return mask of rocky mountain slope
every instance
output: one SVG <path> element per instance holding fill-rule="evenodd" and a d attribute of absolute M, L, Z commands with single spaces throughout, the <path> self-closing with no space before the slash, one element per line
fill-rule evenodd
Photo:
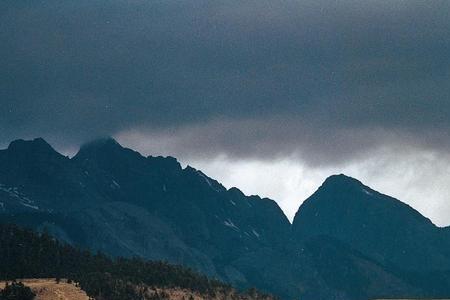
<path fill-rule="evenodd" d="M 294 219 L 293 226 L 294 233 L 298 239 L 305 239 L 311 236 L 324 235 L 330 236 L 346 242 L 365 254 L 378 259 L 382 263 L 390 263 L 403 266 L 411 270 L 423 271 L 423 269 L 446 270 L 450 269 L 450 254 L 447 250 L 445 237 L 439 233 L 442 231 L 411 207 L 391 197 L 378 193 L 354 179 L 341 175 L 329 177 L 318 191 L 303 203 Z"/>
<path fill-rule="evenodd" d="M 302 204 L 296 215 L 292 226 L 293 236 L 296 241 L 306 241 L 312 238 L 323 236 L 334 239 L 352 248 L 409 284 L 420 288 L 427 294 L 446 296 L 450 295 L 448 287 L 450 283 L 448 275 L 450 268 L 450 246 L 448 237 L 445 233 L 449 228 L 438 228 L 428 219 L 409 206 L 393 198 L 375 191 L 355 179 L 342 175 L 336 175 L 328 178 L 318 190 Z"/>
<path fill-rule="evenodd" d="M 117 256 L 135 256 L 185 265 L 243 288 L 254 286 L 287 299 L 366 299 L 370 297 L 421 295 L 450 295 L 447 283 L 450 261 L 448 253 L 450 238 L 448 229 L 438 228 L 412 208 L 395 199 L 377 193 L 356 180 L 342 175 L 330 177 L 300 208 L 292 226 L 274 201 L 256 196 L 246 196 L 236 188 L 226 189 L 218 182 L 192 167 L 182 168 L 174 157 L 145 157 L 135 151 L 124 148 L 112 139 L 101 139 L 82 146 L 78 154 L 71 159 L 59 154 L 41 138 L 30 141 L 17 140 L 0 153 L 0 220 L 28 226 L 40 230 L 44 229 L 65 242 Z"/>

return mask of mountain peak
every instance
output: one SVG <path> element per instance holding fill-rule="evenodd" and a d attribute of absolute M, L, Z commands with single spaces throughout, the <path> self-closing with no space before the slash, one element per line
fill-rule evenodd
<path fill-rule="evenodd" d="M 118 148 L 122 148 L 122 147 L 114 138 L 110 137 L 103 137 L 91 141 L 86 143 L 81 146 L 80 150 L 87 149 L 103 149 Z"/>
<path fill-rule="evenodd" d="M 359 187 L 363 186 L 362 182 L 352 177 L 348 176 L 345 175 L 341 173 L 342 174 L 338 174 L 330 176 L 326 179 L 322 185 L 322 187 L 335 186 L 359 186 Z"/>
<path fill-rule="evenodd" d="M 147 156 L 147 161 L 154 167 L 160 170 L 170 170 L 181 171 L 182 169 L 181 165 L 175 157 L 169 156 L 165 157 L 161 156 Z"/>
<path fill-rule="evenodd" d="M 89 156 L 100 154 L 112 153 L 123 150 L 125 149 L 112 137 L 102 137 L 104 138 L 99 138 L 86 143 L 81 146 L 79 151 L 75 157 L 78 158 L 91 157 Z"/>
<path fill-rule="evenodd" d="M 58 152 L 52 148 L 52 146 L 46 142 L 43 138 L 36 138 L 32 140 L 27 140 L 19 139 L 14 141 L 10 143 L 8 147 L 8 151 L 17 152 L 22 152 L 45 153 L 53 153 L 58 154 Z"/>
<path fill-rule="evenodd" d="M 133 150 L 122 146 L 114 139 L 110 137 L 106 137 L 104 138 L 96 139 L 81 146 L 79 151 L 73 158 L 74 161 L 95 161 L 108 168 L 112 166 L 133 164 L 136 166 L 140 164 L 140 162 L 145 161 L 145 157 Z"/>

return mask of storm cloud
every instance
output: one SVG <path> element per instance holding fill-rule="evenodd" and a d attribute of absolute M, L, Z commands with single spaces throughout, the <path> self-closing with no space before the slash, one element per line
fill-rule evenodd
<path fill-rule="evenodd" d="M 311 170 L 337 170 L 356 164 L 361 166 L 371 160 L 396 162 L 401 157 L 426 153 L 440 158 L 441 165 L 450 166 L 448 155 L 450 148 L 450 3 L 446 1 L 399 1 L 223 0 L 121 0 L 59 1 L 53 0 L 7 1 L 0 2 L 0 143 L 5 145 L 12 139 L 43 136 L 62 151 L 73 152 L 82 142 L 98 136 L 111 135 L 147 154 L 169 154 L 200 163 L 221 157 L 227 161 L 257 161 L 265 163 L 289 159 Z"/>

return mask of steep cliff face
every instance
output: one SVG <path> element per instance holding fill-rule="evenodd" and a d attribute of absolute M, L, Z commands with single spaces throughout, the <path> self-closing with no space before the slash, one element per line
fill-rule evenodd
<path fill-rule="evenodd" d="M 54 209 L 69 209 L 76 205 L 82 205 L 89 203 L 88 199 L 99 198 L 95 188 L 90 188 L 83 189 L 83 186 L 89 187 L 89 178 L 85 177 L 79 168 L 71 162 L 69 158 L 63 156 L 58 153 L 42 139 L 36 139 L 31 141 L 18 140 L 11 143 L 8 149 L 0 151 L 0 200 L 3 204 L 0 210 L 17 212 L 18 211 L 48 211 Z"/>

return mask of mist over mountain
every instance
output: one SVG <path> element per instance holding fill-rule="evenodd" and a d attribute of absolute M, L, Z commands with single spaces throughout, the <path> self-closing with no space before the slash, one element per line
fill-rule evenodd
<path fill-rule="evenodd" d="M 110 137 L 85 144 L 72 159 L 58 153 L 43 139 L 13 141 L 6 150 L 0 150 L 0 222 L 10 222 L 42 231 L 47 231 L 61 241 L 94 251 L 98 250 L 114 256 L 137 256 L 152 260 L 163 260 L 191 267 L 195 270 L 243 288 L 254 286 L 285 299 L 365 299 L 379 297 L 450 297 L 450 232 L 448 228 L 439 228 L 412 208 L 398 200 L 374 191 L 357 180 L 343 175 L 330 176 L 317 191 L 302 204 L 291 225 L 275 201 L 257 196 L 246 196 L 237 188 L 227 189 L 218 182 L 190 166 L 183 168 L 174 157 L 145 157 L 135 151 L 123 147 Z"/>

